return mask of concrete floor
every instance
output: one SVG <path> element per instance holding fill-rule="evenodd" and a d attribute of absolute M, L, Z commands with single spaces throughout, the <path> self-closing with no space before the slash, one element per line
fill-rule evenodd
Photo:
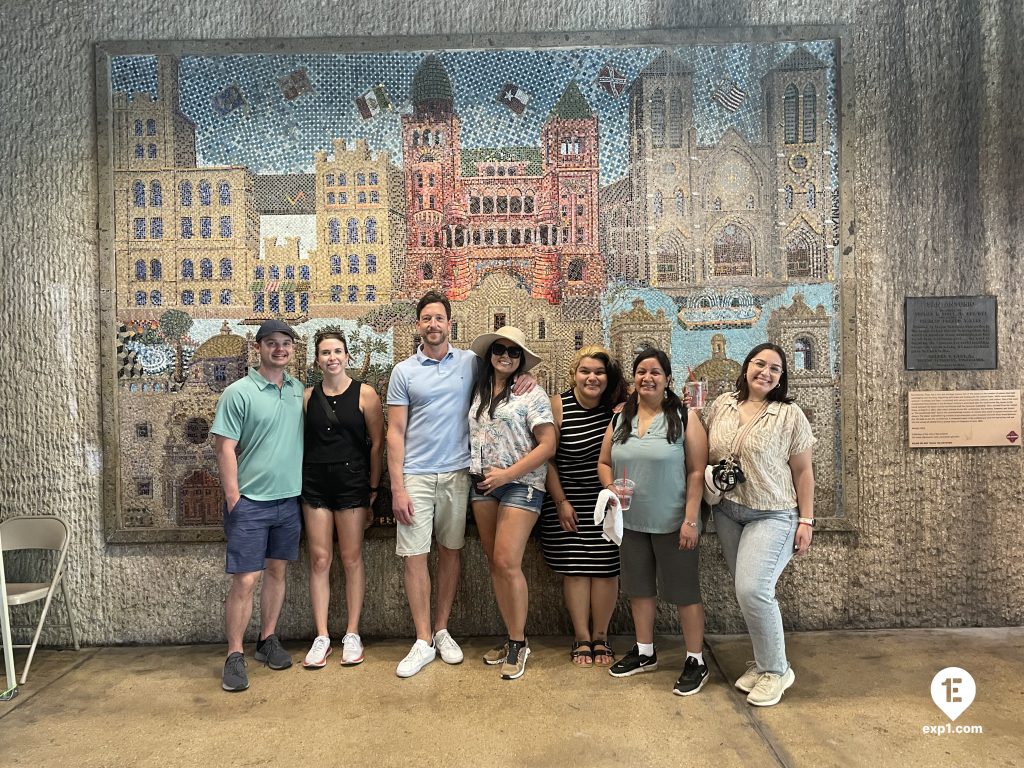
<path fill-rule="evenodd" d="M 327 668 L 312 673 L 297 666 L 276 673 L 249 659 L 250 690 L 233 695 L 219 690 L 224 648 L 217 646 L 104 648 L 38 652 L 27 682 L 11 702 L 0 702 L 0 762 L 6 766 L 412 766 L 629 766 L 900 766 L 1024 765 L 1024 628 L 797 633 L 788 635 L 788 652 L 798 679 L 778 707 L 751 708 L 731 685 L 752 655 L 746 636 L 709 636 L 711 679 L 700 694 L 681 699 L 670 692 L 684 657 L 677 638 L 659 637 L 659 671 L 619 680 L 598 669 L 576 669 L 569 664 L 566 638 L 535 638 L 526 676 L 510 683 L 478 660 L 494 638 L 462 639 L 467 661 L 452 668 L 437 660 L 410 680 L 397 679 L 393 669 L 409 647 L 405 639 L 368 642 L 366 662 L 357 668 L 341 668 L 334 657 Z M 930 698 L 931 677 L 947 665 L 964 667 L 977 681 L 977 698 L 953 726 L 982 726 L 982 734 L 922 734 L 922 727 L 950 722 Z M 298 663 L 307 647 L 297 642 L 286 644 Z M 621 637 L 613 640 L 620 655 L 633 641 Z"/>

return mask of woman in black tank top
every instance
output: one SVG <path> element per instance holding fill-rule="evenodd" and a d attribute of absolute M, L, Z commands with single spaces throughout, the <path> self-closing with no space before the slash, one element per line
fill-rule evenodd
<path fill-rule="evenodd" d="M 339 331 L 323 331 L 315 337 L 316 364 L 323 372 L 323 382 L 305 390 L 305 426 L 302 499 L 310 562 L 309 587 L 317 636 L 303 663 L 306 668 L 323 668 L 332 650 L 328 627 L 329 577 L 335 528 L 338 533 L 338 547 L 344 569 L 348 624 L 342 643 L 342 665 L 355 665 L 363 661 L 363 648 L 359 634 L 359 623 L 365 590 L 365 574 L 362 551 L 364 525 L 377 492 L 382 469 L 384 422 L 380 398 L 370 386 L 350 378 L 347 373 L 349 359 L 346 342 Z"/>

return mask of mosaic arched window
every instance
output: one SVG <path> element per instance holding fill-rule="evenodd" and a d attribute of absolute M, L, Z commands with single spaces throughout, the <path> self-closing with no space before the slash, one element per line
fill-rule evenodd
<path fill-rule="evenodd" d="M 376 301 L 376 286 L 371 284 L 366 286 L 365 298 L 365 302 L 372 303 Z"/>
<path fill-rule="evenodd" d="M 784 117 L 784 142 L 787 144 L 793 144 L 798 142 L 797 127 L 799 94 L 795 84 L 790 84 L 786 89 L 784 93 L 783 107 Z"/>
<path fill-rule="evenodd" d="M 280 311 L 280 294 L 277 292 L 273 292 L 269 294 L 269 311 L 276 314 Z"/>
<path fill-rule="evenodd" d="M 534 198 L 532 194 L 528 194 L 524 196 L 523 203 L 523 213 L 530 214 L 534 213 Z"/>
<path fill-rule="evenodd" d="M 286 265 L 284 269 L 284 280 L 294 280 L 294 274 L 295 270 L 293 265 Z"/>
<path fill-rule="evenodd" d="M 810 143 L 816 141 L 817 118 L 816 117 L 816 91 L 815 86 L 811 83 L 807 83 L 804 88 L 803 94 L 802 115 L 802 139 L 804 143 Z"/>
<path fill-rule="evenodd" d="M 209 182 L 205 180 L 201 180 L 198 185 L 198 195 L 200 204 L 204 206 L 209 206 L 211 203 L 211 186 Z"/>
<path fill-rule="evenodd" d="M 665 142 L 666 122 L 666 111 L 664 93 L 659 89 L 653 93 L 650 104 L 652 144 L 656 148 L 664 147 Z"/>
<path fill-rule="evenodd" d="M 212 301 L 212 293 L 210 289 L 204 289 L 200 291 L 200 295 L 199 300 L 201 305 L 209 305 Z"/>
<path fill-rule="evenodd" d="M 157 146 L 153 143 L 149 143 L 147 149 L 148 159 L 157 159 Z"/>
<path fill-rule="evenodd" d="M 329 173 L 325 175 L 325 186 L 334 186 L 335 178 L 333 174 Z"/>
<path fill-rule="evenodd" d="M 379 182 L 379 178 L 377 172 L 370 172 L 369 175 L 369 185 L 377 185 Z"/>
<path fill-rule="evenodd" d="M 231 202 L 231 196 L 230 187 L 227 181 L 220 181 L 218 185 L 218 193 L 219 203 L 222 205 L 229 205 Z"/>
<path fill-rule="evenodd" d="M 254 278 L 257 280 L 264 280 L 265 271 L 264 266 L 260 265 L 256 265 L 254 271 Z"/>
<path fill-rule="evenodd" d="M 333 285 L 331 288 L 331 301 L 336 303 L 341 301 L 341 292 L 342 290 L 340 285 Z"/>
<path fill-rule="evenodd" d="M 337 178 L 337 182 L 338 186 L 347 186 L 347 175 L 344 173 L 340 173 Z"/>
<path fill-rule="evenodd" d="M 232 220 L 230 216 L 222 216 L 219 221 L 220 233 L 220 238 L 232 238 Z"/>
<path fill-rule="evenodd" d="M 269 279 L 274 280 L 278 280 L 280 277 L 280 273 L 278 265 L 271 265 L 269 269 Z"/>
<path fill-rule="evenodd" d="M 341 274 L 341 257 L 335 254 L 331 256 L 331 274 Z"/>
<path fill-rule="evenodd" d="M 153 217 L 150 222 L 150 235 L 151 239 L 162 239 L 163 233 L 163 220 L 159 217 Z"/>
<path fill-rule="evenodd" d="M 660 190 L 656 190 L 654 193 L 652 203 L 652 210 L 655 223 L 659 223 L 663 213 L 663 197 Z"/>
<path fill-rule="evenodd" d="M 683 134 L 684 136 L 682 97 L 680 90 L 676 89 L 671 93 L 669 108 L 668 135 L 669 146 L 676 148 L 681 147 L 683 143 Z"/>
<path fill-rule="evenodd" d="M 147 269 L 145 261 L 140 259 L 135 262 L 135 281 L 145 281 L 147 278 Z"/>
<path fill-rule="evenodd" d="M 348 258 L 348 274 L 359 274 L 359 256 L 356 254 L 350 254 Z"/>
<path fill-rule="evenodd" d="M 190 181 L 183 181 L 180 186 L 180 199 L 182 207 L 190 207 L 192 204 L 193 189 Z"/>
<path fill-rule="evenodd" d="M 683 191 L 681 189 L 677 189 L 675 193 L 675 201 L 676 215 L 680 217 L 684 216 L 685 212 L 685 200 Z"/>
<path fill-rule="evenodd" d="M 295 294 L 291 292 L 284 293 L 285 312 L 291 314 L 295 314 Z"/>
<path fill-rule="evenodd" d="M 366 183 L 366 178 L 364 173 L 357 173 L 357 186 L 364 186 Z"/>
<path fill-rule="evenodd" d="M 159 290 L 152 290 L 150 296 L 150 302 L 152 306 L 162 306 L 162 292 Z"/>
<path fill-rule="evenodd" d="M 152 280 L 162 280 L 162 262 L 158 259 L 152 259 L 150 263 L 150 274 Z"/>
<path fill-rule="evenodd" d="M 203 258 L 200 262 L 200 275 L 201 279 L 212 279 L 213 275 L 213 266 L 212 261 L 208 258 Z"/>
<path fill-rule="evenodd" d="M 135 302 L 136 306 L 145 306 L 147 301 L 147 295 L 145 291 L 137 291 L 135 294 Z"/>
<path fill-rule="evenodd" d="M 309 265 L 300 265 L 300 279 L 304 281 L 310 281 L 310 269 Z"/>
<path fill-rule="evenodd" d="M 784 204 L 786 209 L 792 209 L 794 204 L 794 191 L 792 185 L 787 185 L 784 189 Z"/>
<path fill-rule="evenodd" d="M 358 222 L 354 217 L 347 220 L 347 244 L 359 243 L 359 227 Z"/>
<path fill-rule="evenodd" d="M 186 306 L 192 306 L 194 303 L 194 292 L 191 290 L 184 290 L 182 293 L 182 304 Z"/>
<path fill-rule="evenodd" d="M 150 186 L 150 205 L 154 207 L 158 207 L 162 206 L 162 184 L 158 181 L 154 180 Z"/>
<path fill-rule="evenodd" d="M 134 150 L 134 155 L 136 159 L 144 159 L 145 154 L 145 150 L 142 144 L 136 144 Z"/>
<path fill-rule="evenodd" d="M 253 311 L 256 313 L 261 313 L 265 311 L 265 301 L 264 294 L 260 293 L 253 293 Z"/>
<path fill-rule="evenodd" d="M 377 258 L 375 254 L 366 254 L 366 270 L 367 274 L 376 274 L 377 270 Z"/>
<path fill-rule="evenodd" d="M 220 260 L 219 271 L 220 279 L 230 279 L 232 276 L 232 263 L 230 258 L 223 258 Z"/>
<path fill-rule="evenodd" d="M 145 207 L 145 184 L 141 181 L 135 181 L 133 185 L 133 201 L 135 207 Z"/>
<path fill-rule="evenodd" d="M 810 245 L 805 237 L 798 233 L 786 243 L 787 276 L 791 278 L 811 277 L 811 250 Z"/>
<path fill-rule="evenodd" d="M 134 125 L 134 136 L 143 136 L 143 122 L 140 118 L 139 120 L 135 120 Z"/>
<path fill-rule="evenodd" d="M 567 273 L 567 280 L 571 282 L 583 281 L 584 267 L 584 263 L 582 259 L 574 259 L 569 262 Z"/>
<path fill-rule="evenodd" d="M 733 224 L 729 224 L 721 230 L 715 239 L 713 251 L 713 267 L 715 276 L 736 275 L 748 276 L 752 274 L 752 262 L 751 243 L 750 239 L 742 229 Z"/>
<path fill-rule="evenodd" d="M 193 226 L 192 217 L 181 217 L 180 225 L 181 223 L 181 237 L 184 239 L 191 239 L 193 236 Z"/>
<path fill-rule="evenodd" d="M 354 303 L 358 301 L 358 286 L 354 285 L 349 285 L 347 292 L 347 301 L 350 303 Z"/>
<path fill-rule="evenodd" d="M 340 224 L 338 220 L 332 217 L 328 222 L 328 235 L 330 243 L 335 244 L 340 242 Z"/>
<path fill-rule="evenodd" d="M 181 271 L 181 275 L 182 279 L 194 279 L 194 262 L 190 259 L 186 258 L 182 260 Z"/>
<path fill-rule="evenodd" d="M 147 135 L 152 136 L 156 135 L 157 127 L 155 119 L 148 119 L 146 123 L 146 131 Z"/>
<path fill-rule="evenodd" d="M 219 296 L 219 305 L 231 305 L 231 289 L 221 289 Z"/>
<path fill-rule="evenodd" d="M 304 292 L 300 294 L 300 312 L 304 314 L 308 312 L 308 293 Z"/>
<path fill-rule="evenodd" d="M 807 187 L 806 194 L 806 204 L 809 209 L 814 209 L 816 206 L 816 190 L 814 184 L 810 183 Z"/>
<path fill-rule="evenodd" d="M 430 281 L 428 280 L 433 280 L 433 270 L 432 265 L 428 263 L 421 264 L 420 273 L 420 279 Z"/>
<path fill-rule="evenodd" d="M 793 365 L 796 370 L 812 370 L 815 366 L 813 347 L 811 340 L 803 337 L 796 339 L 794 343 L 794 361 Z"/>

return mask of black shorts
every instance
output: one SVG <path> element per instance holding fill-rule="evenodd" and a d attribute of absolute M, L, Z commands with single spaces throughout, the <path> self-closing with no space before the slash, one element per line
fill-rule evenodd
<path fill-rule="evenodd" d="M 370 499 L 369 470 L 368 465 L 352 462 L 342 463 L 303 463 L 302 502 L 312 507 L 337 511 L 359 507 L 369 507 Z"/>

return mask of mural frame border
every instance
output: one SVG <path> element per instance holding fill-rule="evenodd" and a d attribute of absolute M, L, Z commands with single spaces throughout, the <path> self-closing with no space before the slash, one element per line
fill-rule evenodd
<path fill-rule="evenodd" d="M 98 41 L 94 46 L 97 145 L 100 355 L 103 470 L 101 493 L 105 539 L 108 544 L 187 543 L 223 541 L 223 532 L 210 528 L 132 528 L 124 525 L 119 479 L 121 466 L 117 371 L 116 267 L 114 257 L 113 91 L 109 77 L 111 57 L 126 55 L 190 55 L 359 53 L 423 50 L 459 50 L 554 49 L 593 46 L 666 46 L 793 42 L 829 39 L 836 45 L 836 95 L 839 190 L 838 246 L 842 265 L 836 288 L 839 293 L 838 345 L 842 368 L 849 366 L 857 351 L 857 252 L 855 244 L 855 86 L 851 28 L 844 25 L 768 25 L 764 26 L 551 31 L 504 34 L 490 33 L 450 35 L 214 40 L 134 40 Z M 859 461 L 857 441 L 857 378 L 840 375 L 839 446 L 837 485 L 842 494 L 842 516 L 819 512 L 819 531 L 856 534 L 859 529 Z"/>

